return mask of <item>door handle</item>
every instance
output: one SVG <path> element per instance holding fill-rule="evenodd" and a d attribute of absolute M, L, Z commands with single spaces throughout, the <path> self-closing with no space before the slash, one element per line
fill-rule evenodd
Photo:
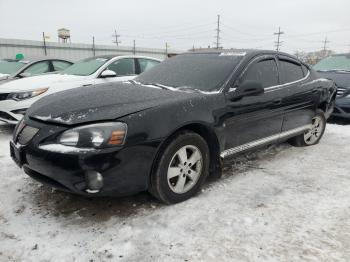
<path fill-rule="evenodd" d="M 282 103 L 282 99 L 277 99 L 273 101 L 273 104 L 278 105 Z"/>

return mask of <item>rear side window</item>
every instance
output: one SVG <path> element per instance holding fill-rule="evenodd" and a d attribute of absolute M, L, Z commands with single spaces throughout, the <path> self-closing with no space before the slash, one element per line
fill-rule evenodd
<path fill-rule="evenodd" d="M 50 67 L 48 61 L 42 61 L 44 62 L 39 62 L 34 64 L 26 69 L 24 72 L 29 73 L 32 75 L 46 73 L 50 71 Z"/>
<path fill-rule="evenodd" d="M 63 61 L 56 60 L 52 61 L 52 66 L 53 64 L 54 71 L 61 71 L 65 69 L 71 65 L 70 63 Z"/>
<path fill-rule="evenodd" d="M 297 81 L 303 78 L 304 78 L 304 73 L 301 65 L 288 60 L 280 60 L 281 74 L 282 85 L 283 84 Z"/>
<path fill-rule="evenodd" d="M 125 58 L 117 61 L 108 66 L 108 69 L 113 71 L 119 76 L 135 75 L 135 66 L 134 59 L 132 58 Z"/>
<path fill-rule="evenodd" d="M 268 60 L 263 60 L 256 63 L 249 67 L 243 77 L 243 82 L 248 81 L 255 81 L 261 83 L 264 88 L 265 88 L 278 85 L 278 72 L 277 65 L 274 59 L 266 59 Z"/>
<path fill-rule="evenodd" d="M 160 62 L 154 60 L 148 59 L 139 58 L 138 61 L 139 61 L 140 69 L 140 73 L 142 73 L 159 64 Z"/>

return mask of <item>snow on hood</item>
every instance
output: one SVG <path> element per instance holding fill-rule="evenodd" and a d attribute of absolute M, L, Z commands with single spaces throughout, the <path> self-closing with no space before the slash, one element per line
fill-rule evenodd
<path fill-rule="evenodd" d="M 2 84 L 1 87 L 0 91 L 3 92 L 15 92 L 26 91 L 40 88 L 44 88 L 49 87 L 54 84 L 64 83 L 84 80 L 88 77 L 71 75 L 57 74 L 45 74 L 43 75 L 33 76 L 20 79 L 6 83 Z"/>
<path fill-rule="evenodd" d="M 117 83 L 105 84 L 78 88 L 73 90 L 69 90 L 57 93 L 44 97 L 32 105 L 27 112 L 26 117 L 47 122 L 69 125 L 98 121 L 114 120 L 133 113 L 138 112 L 167 103 L 206 95 L 198 93 L 179 92 L 147 87 L 135 84 Z"/>

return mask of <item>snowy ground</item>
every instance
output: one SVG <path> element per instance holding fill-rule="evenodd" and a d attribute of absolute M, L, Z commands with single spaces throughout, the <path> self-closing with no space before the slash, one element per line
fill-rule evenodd
<path fill-rule="evenodd" d="M 65 193 L 53 192 L 28 178 L 11 161 L 7 150 L 11 129 L 6 126 L 0 126 L 0 261 L 267 261 L 350 261 L 350 125 L 345 126 L 332 124 L 328 126 L 324 139 L 319 145 L 307 148 L 294 148 L 286 144 L 275 146 L 226 162 L 224 178 L 206 185 L 202 193 L 187 202 L 172 206 L 161 205 L 146 194 L 119 199 L 99 199 L 91 200 Z"/>

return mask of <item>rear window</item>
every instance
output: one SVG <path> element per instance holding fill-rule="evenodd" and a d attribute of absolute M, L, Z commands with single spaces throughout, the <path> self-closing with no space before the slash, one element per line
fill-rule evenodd
<path fill-rule="evenodd" d="M 10 75 L 15 73 L 25 66 L 27 64 L 25 63 L 20 61 L 14 60 L 0 60 L 0 73 L 4 74 L 8 74 Z"/>
<path fill-rule="evenodd" d="M 287 60 L 280 59 L 281 73 L 281 78 L 282 84 L 293 82 L 297 81 L 303 78 L 304 78 L 304 72 L 301 65 L 291 61 Z"/>
<path fill-rule="evenodd" d="M 318 71 L 324 71 L 341 70 L 350 71 L 350 54 L 346 55 L 336 55 L 328 57 L 322 60 L 314 66 L 314 69 Z"/>

